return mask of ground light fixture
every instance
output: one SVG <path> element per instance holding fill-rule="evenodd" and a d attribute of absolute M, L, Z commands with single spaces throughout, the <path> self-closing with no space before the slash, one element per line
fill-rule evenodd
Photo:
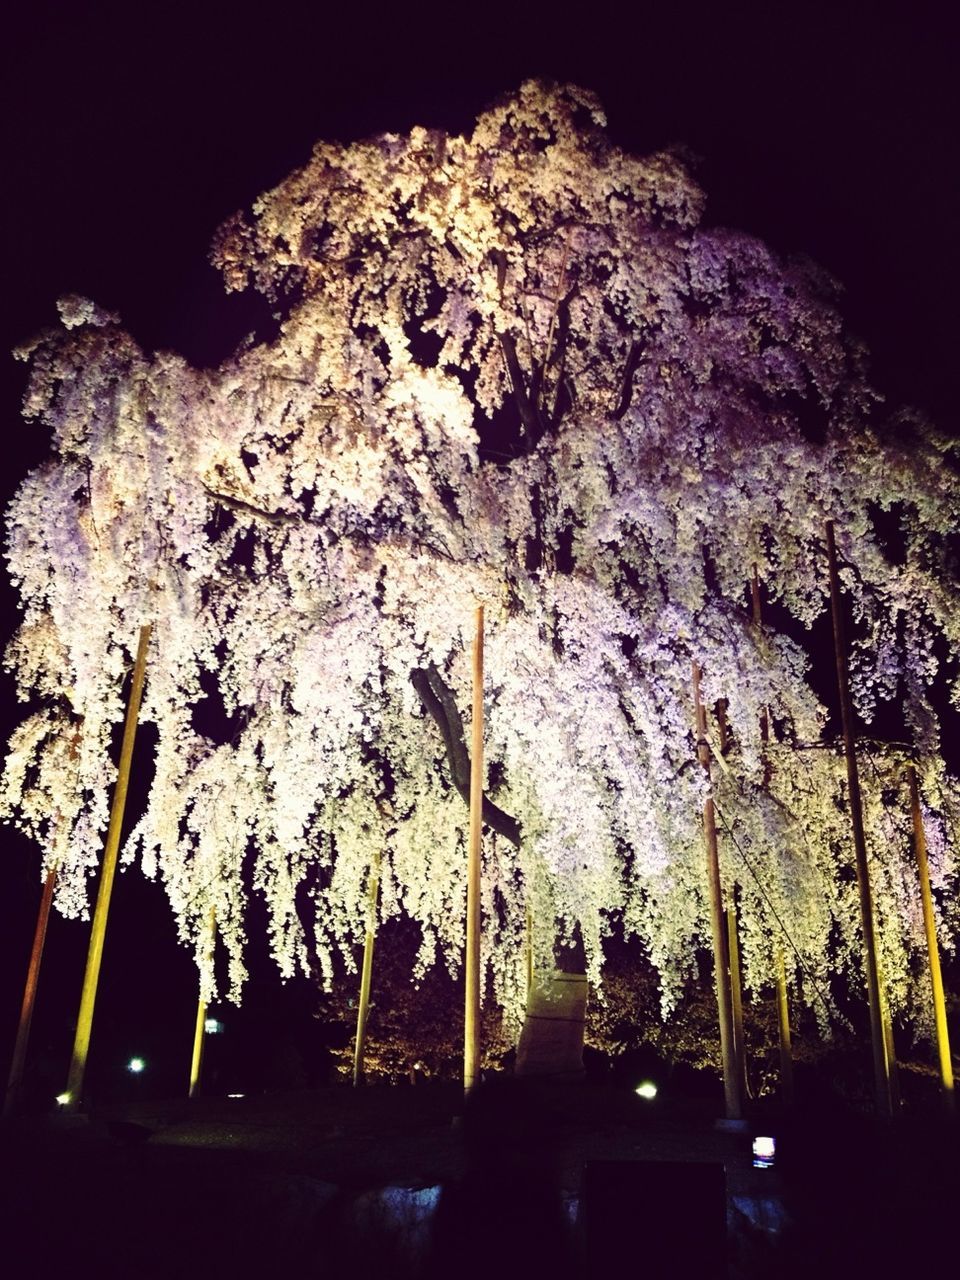
<path fill-rule="evenodd" d="M 773 1136 L 756 1136 L 753 1141 L 752 1149 L 753 1153 L 753 1166 L 757 1168 L 771 1168 L 774 1164 L 776 1143 Z"/>
<path fill-rule="evenodd" d="M 135 1056 L 131 1058 L 127 1064 L 127 1070 L 133 1074 L 139 1074 L 143 1072 L 146 1065 L 144 1060 L 140 1057 Z"/>
<path fill-rule="evenodd" d="M 645 1080 L 636 1087 L 635 1092 L 638 1096 L 646 1100 L 652 1100 L 657 1097 L 658 1090 L 657 1086 L 653 1081 Z"/>
<path fill-rule="evenodd" d="M 55 1100 L 59 1107 L 65 1107 L 71 1102 L 71 1094 L 68 1092 L 64 1092 L 57 1095 Z"/>

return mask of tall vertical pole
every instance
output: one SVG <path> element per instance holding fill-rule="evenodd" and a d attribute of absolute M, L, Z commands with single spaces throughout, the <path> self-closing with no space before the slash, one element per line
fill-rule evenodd
<path fill-rule="evenodd" d="M 949 1115 L 954 1114 L 955 1106 L 954 1081 L 944 994 L 929 874 L 924 825 L 921 810 L 919 788 L 915 769 L 911 764 L 908 769 L 915 851 L 918 868 L 935 1019 L 935 1027 L 943 1104 Z"/>
<path fill-rule="evenodd" d="M 775 953 L 776 983 L 779 1039 L 780 1075 L 780 1088 L 781 1100 L 786 1107 L 793 1106 L 794 1096 L 792 1054 L 788 993 L 783 952 L 782 947 L 778 946 Z"/>
<path fill-rule="evenodd" d="M 529 1001 L 533 986 L 533 926 L 532 911 L 528 901 L 525 910 L 525 958 L 526 992 L 527 1000 Z"/>
<path fill-rule="evenodd" d="M 736 886 L 734 887 L 729 906 L 724 910 L 728 948 L 732 1023 L 733 1021 L 734 1053 L 738 1081 L 743 1099 L 747 1096 L 747 1063 L 744 1024 L 738 924 L 738 912 Z M 726 700 L 720 700 L 716 705 L 715 712 L 717 722 L 720 754 L 725 756 L 728 750 L 730 737 L 726 713 Z"/>
<path fill-rule="evenodd" d="M 202 996 L 198 998 L 193 1045 L 188 1093 L 188 1098 L 193 1100 L 198 1094 L 205 1041 L 206 1003 Z"/>
<path fill-rule="evenodd" d="M 892 1109 L 895 1114 L 899 1111 L 901 1104 L 898 1067 L 892 1018 L 887 992 L 882 976 L 881 968 L 879 985 L 881 1012 L 883 1026 L 884 1042 L 890 1086 L 890 1093 Z"/>
<path fill-rule="evenodd" d="M 483 662 L 484 616 L 483 606 L 478 606 L 475 615 L 475 636 L 473 654 L 472 744 L 471 751 L 470 804 L 467 892 L 464 1059 L 464 1089 L 468 1094 L 479 1081 L 480 963 L 480 912 L 483 773 Z"/>
<path fill-rule="evenodd" d="M 188 1098 L 193 1099 L 198 1093 L 202 1068 L 206 1029 L 206 1002 L 201 994 L 198 998 L 188 1094 Z M 215 908 L 211 907 L 208 926 L 207 959 L 212 963 L 215 947 Z"/>
<path fill-rule="evenodd" d="M 862 802 L 856 756 L 852 702 L 850 695 L 844 637 L 843 618 L 833 521 L 826 521 L 826 530 L 836 667 L 845 751 L 850 811 L 855 853 L 866 969 L 876 1101 L 879 1115 L 889 1118 L 894 1114 L 887 1041 L 885 1034 L 876 930 L 863 821 Z"/>
<path fill-rule="evenodd" d="M 3 1111 L 4 1118 L 14 1113 L 19 1104 L 28 1044 L 36 997 L 40 968 L 57 874 L 57 867 L 52 865 L 46 877 L 39 907 L 32 949 L 24 991 L 17 1034 L 9 1075 Z"/>
<path fill-rule="evenodd" d="M 707 862 L 707 873 L 710 905 L 716 988 L 718 1006 L 726 1119 L 737 1120 L 742 1119 L 742 1103 L 734 1053 L 734 1035 L 728 979 L 729 957 L 724 925 L 714 805 L 712 791 L 708 790 L 703 809 L 703 825 Z M 692 682 L 695 716 L 698 758 L 711 786 L 711 770 L 705 710 L 700 697 L 700 666 L 694 661 L 692 669 Z"/>
<path fill-rule="evenodd" d="M 379 855 L 377 855 L 369 871 L 367 917 L 358 1006 L 353 1073 L 353 1084 L 355 1088 L 362 1083 L 364 1076 L 364 1059 L 369 1002 L 372 982 L 372 969 L 375 943 L 379 888 Z"/>
<path fill-rule="evenodd" d="M 101 871 L 97 901 L 94 914 L 72 1056 L 66 1091 L 65 1109 L 74 1111 L 80 1108 L 106 927 L 119 847 L 134 744 L 145 675 L 147 652 L 152 629 L 151 623 L 141 627 L 129 698 L 120 759 Z"/>
<path fill-rule="evenodd" d="M 794 1096 L 791 1032 L 789 1017 L 789 1000 L 782 946 L 778 945 L 774 956 L 777 1016 L 779 1037 L 780 1083 L 781 1099 L 785 1106 L 793 1106 Z M 761 709 L 759 726 L 763 751 L 763 779 L 765 788 L 772 779 L 772 769 L 766 749 L 769 739 L 769 717 L 766 705 Z M 755 561 L 752 567 L 751 591 L 753 620 L 758 630 L 762 630 L 762 607 L 758 569 Z"/>
<path fill-rule="evenodd" d="M 743 1097 L 747 1092 L 747 1066 L 742 994 L 742 979 L 740 961 L 737 911 L 735 898 L 725 913 L 726 919 L 730 973 L 731 1008 L 734 1042 L 734 1057 L 739 1087 Z"/>

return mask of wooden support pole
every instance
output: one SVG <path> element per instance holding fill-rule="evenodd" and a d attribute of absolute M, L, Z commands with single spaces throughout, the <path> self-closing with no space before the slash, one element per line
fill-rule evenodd
<path fill-rule="evenodd" d="M 775 956 L 778 1026 L 779 1032 L 780 1079 L 780 1093 L 782 1103 L 788 1107 L 793 1106 L 794 1098 L 793 1071 L 788 992 L 782 947 L 777 947 Z"/>
<path fill-rule="evenodd" d="M 40 902 L 15 1043 L 9 1074 L 3 1110 L 4 1118 L 14 1114 L 19 1107 L 26 1059 L 45 942 L 57 877 L 58 859 L 55 859 L 46 876 Z M 70 762 L 75 761 L 79 751 L 82 721 L 75 728 L 69 751 Z M 60 823 L 59 813 L 54 820 L 55 827 Z"/>
<path fill-rule="evenodd" d="M 188 1093 L 188 1098 L 192 1099 L 196 1097 L 198 1092 L 203 1059 L 203 1055 L 205 1040 L 206 1003 L 202 996 L 198 998 Z"/>
<path fill-rule="evenodd" d="M 736 886 L 734 886 L 732 900 L 725 913 L 729 961 L 729 972 L 734 1041 L 734 1055 L 742 1099 L 748 1096 L 747 1080 L 747 1063 L 742 994 L 742 977 L 740 961 Z M 730 735 L 726 714 L 727 700 L 719 700 L 715 709 L 718 732 L 718 744 L 721 755 L 725 757 L 729 749 Z"/>
<path fill-rule="evenodd" d="M 710 904 L 715 976 L 719 1018 L 726 1120 L 742 1119 L 742 1102 L 734 1052 L 734 1037 L 728 976 L 729 960 L 727 937 L 724 927 L 714 804 L 709 790 L 703 808 L 703 825 L 707 862 L 707 874 Z M 692 681 L 698 758 L 705 772 L 709 786 L 711 782 L 710 752 L 707 737 L 706 715 L 700 696 L 700 664 L 693 662 Z"/>
<path fill-rule="evenodd" d="M 480 964 L 480 913 L 483 774 L 483 665 L 484 613 L 483 606 L 478 606 L 475 615 L 475 635 L 473 655 L 472 739 L 470 785 L 470 815 L 468 855 L 465 984 L 464 1089 L 468 1094 L 479 1082 Z"/>
<path fill-rule="evenodd" d="M 789 1014 L 789 999 L 782 947 L 778 946 L 774 958 L 777 1013 L 779 1037 L 780 1089 L 781 1100 L 785 1106 L 792 1106 L 794 1101 L 792 1047 Z M 766 749 L 770 734 L 769 715 L 766 705 L 761 709 L 759 724 L 763 754 L 763 783 L 765 788 L 769 786 L 774 772 Z M 751 593 L 753 621 L 760 631 L 763 627 L 760 585 L 757 565 L 755 561 L 752 567 Z"/>
<path fill-rule="evenodd" d="M 533 960 L 533 926 L 532 911 L 528 901 L 525 910 L 525 958 L 526 980 L 526 994 L 528 1003 L 533 986 L 534 973 Z"/>
<path fill-rule="evenodd" d="M 120 758 L 103 858 L 97 901 L 94 914 L 72 1056 L 66 1091 L 65 1110 L 75 1111 L 80 1108 L 106 927 L 119 847 L 135 737 L 144 682 L 147 652 L 152 629 L 151 623 L 141 627 L 129 698 Z"/>
<path fill-rule="evenodd" d="M 19 1105 L 31 1025 L 34 1011 L 40 969 L 54 891 L 57 871 L 55 866 L 50 868 L 46 877 L 39 907 L 33 943 L 25 985 L 18 1028 L 8 1080 L 3 1112 L 5 1118 L 15 1113 Z"/>
<path fill-rule="evenodd" d="M 935 1029 L 941 1084 L 941 1093 L 945 1109 L 952 1116 L 955 1111 L 954 1082 L 944 992 L 930 882 L 925 836 L 918 783 L 915 769 L 911 764 L 908 769 L 915 851 L 918 867 L 934 1011 Z"/>
<path fill-rule="evenodd" d="M 753 620 L 758 629 L 762 629 L 762 609 L 757 565 L 754 563 L 752 569 L 751 591 Z M 765 745 L 769 739 L 769 715 L 765 705 L 760 712 L 760 726 L 761 740 Z M 765 760 L 764 767 L 764 782 L 769 782 L 768 765 Z"/>
<path fill-rule="evenodd" d="M 188 1094 L 190 1100 L 198 1094 L 202 1069 L 206 1030 L 206 1002 L 201 995 L 198 1000 Z M 215 947 L 215 908 L 211 908 L 208 927 L 208 961 L 212 961 Z"/>
<path fill-rule="evenodd" d="M 874 910 L 871 891 L 856 752 L 852 701 L 850 695 L 844 637 L 843 618 L 833 521 L 826 521 L 826 531 L 836 669 L 844 740 L 850 812 L 854 844 L 862 926 L 870 1021 L 876 1103 L 879 1114 L 887 1119 L 893 1115 L 893 1108 L 887 1040 L 884 1029 L 883 1006 Z"/>
<path fill-rule="evenodd" d="M 369 871 L 367 921 L 364 945 L 358 1006 L 353 1072 L 353 1086 L 358 1087 L 364 1080 L 364 1059 L 375 942 L 379 891 L 379 854 Z"/>
<path fill-rule="evenodd" d="M 742 1097 L 747 1097 L 747 1064 L 742 995 L 742 980 L 739 947 L 737 910 L 735 901 L 725 910 L 728 943 L 731 1001 L 731 1013 L 733 1026 L 734 1056 L 738 1082 Z"/>
<path fill-rule="evenodd" d="M 881 1013 L 883 1024 L 884 1041 L 890 1085 L 891 1102 L 894 1114 L 898 1112 L 901 1105 L 901 1097 L 899 1083 L 899 1075 L 891 1011 L 885 985 L 883 981 L 882 966 L 879 970 L 880 979 L 879 986 L 881 1002 Z"/>

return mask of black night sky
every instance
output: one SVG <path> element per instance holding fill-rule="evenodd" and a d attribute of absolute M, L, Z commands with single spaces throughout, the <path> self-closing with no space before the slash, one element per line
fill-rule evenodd
<path fill-rule="evenodd" d="M 957 78 L 950 6 L 930 3 L 732 4 L 624 4 L 403 7 L 212 3 L 175 4 L 37 0 L 9 7 L 2 44 L 3 287 L 0 377 L 4 440 L 3 502 L 46 450 L 45 432 L 18 417 L 25 372 L 6 353 L 54 319 L 57 295 L 78 291 L 117 312 L 145 349 L 176 348 L 197 364 L 219 363 L 263 317 L 257 302 L 225 295 L 206 253 L 216 225 L 306 160 L 313 142 L 428 125 L 463 131 L 490 100 L 532 75 L 578 82 L 600 93 L 615 140 L 638 153 L 684 143 L 696 157 L 711 221 L 753 232 L 784 252 L 808 253 L 844 283 L 847 320 L 872 349 L 874 381 L 893 401 L 915 404 L 953 433 L 960 261 L 960 188 L 956 181 Z M 102 1036 L 135 1053 L 156 1023 L 183 1041 L 184 1086 L 195 998 L 192 964 L 178 948 L 161 889 L 133 873 L 119 879 L 103 971 Z M 6 1071 L 39 893 L 36 853 L 8 835 L 3 839 L 0 1054 Z M 36 1039 L 54 1052 L 78 999 L 87 926 L 54 918 L 40 991 Z M 6 732 L 15 715 L 10 679 L 0 678 L 0 718 Z M 1 589 L 3 642 L 16 624 L 13 593 Z M 288 991 L 292 1016 L 310 994 Z M 275 1007 L 280 985 L 263 977 Z"/>

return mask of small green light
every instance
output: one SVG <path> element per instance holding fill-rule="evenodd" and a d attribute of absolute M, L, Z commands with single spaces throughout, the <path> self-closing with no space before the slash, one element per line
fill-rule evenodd
<path fill-rule="evenodd" d="M 635 1090 L 636 1094 L 644 1099 L 651 1100 L 657 1096 L 658 1089 L 654 1082 L 648 1080 L 642 1082 Z"/>
<path fill-rule="evenodd" d="M 139 1074 L 143 1072 L 145 1068 L 145 1061 L 139 1057 L 132 1057 L 127 1065 L 127 1069 L 134 1074 Z"/>

